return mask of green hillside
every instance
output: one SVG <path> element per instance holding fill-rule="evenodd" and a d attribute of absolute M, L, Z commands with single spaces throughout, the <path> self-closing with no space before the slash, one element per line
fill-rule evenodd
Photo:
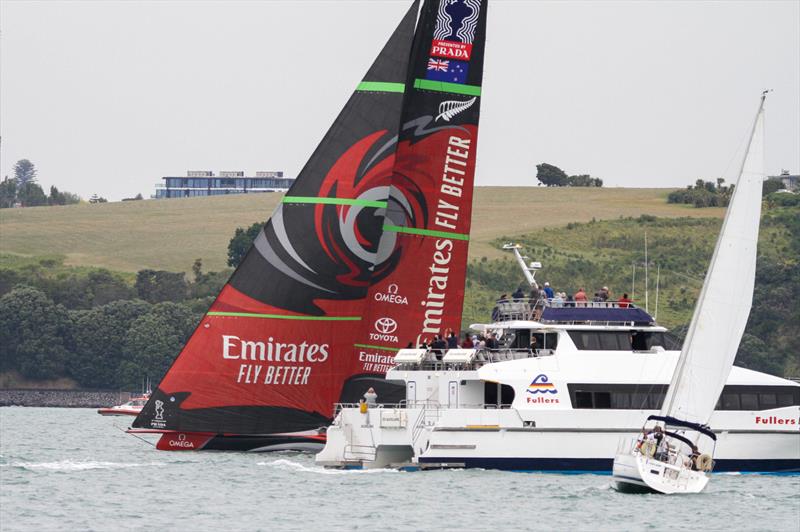
<path fill-rule="evenodd" d="M 208 270 L 225 268 L 227 244 L 235 229 L 267 219 L 281 198 L 277 193 L 163 200 L 157 200 L 0 210 L 0 253 L 26 256 L 63 255 L 67 265 L 103 267 L 119 271 L 134 272 L 144 268 L 189 271 L 194 260 L 200 257 Z M 547 227 L 559 227 L 570 223 L 650 214 L 661 217 L 721 217 L 723 209 L 696 209 L 689 206 L 666 203 L 667 189 L 550 188 L 541 187 L 477 187 L 475 193 L 470 255 L 474 259 L 503 256 L 493 243 L 501 235 L 531 233 Z"/>

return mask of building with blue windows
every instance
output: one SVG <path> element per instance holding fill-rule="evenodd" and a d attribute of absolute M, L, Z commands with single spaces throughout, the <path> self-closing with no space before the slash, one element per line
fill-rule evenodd
<path fill-rule="evenodd" d="M 294 183 L 294 179 L 284 177 L 283 171 L 257 171 L 255 176 L 245 176 L 243 171 L 220 171 L 216 177 L 212 171 L 188 171 L 186 177 L 163 177 L 164 183 L 157 184 L 154 198 L 177 198 L 234 194 L 285 191 Z"/>

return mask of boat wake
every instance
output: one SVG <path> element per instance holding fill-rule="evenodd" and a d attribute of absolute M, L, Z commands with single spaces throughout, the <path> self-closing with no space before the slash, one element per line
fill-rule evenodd
<path fill-rule="evenodd" d="M 287 459 L 279 459 L 266 462 L 257 462 L 257 466 L 264 466 L 286 471 L 327 475 L 341 475 L 364 474 L 397 473 L 401 473 L 401 471 L 390 469 L 328 469 L 321 466 L 314 465 L 310 466 L 305 464 Z"/>
<path fill-rule="evenodd" d="M 2 464 L 3 467 L 9 467 L 22 469 L 32 471 L 63 471 L 67 472 L 72 471 L 101 470 L 128 469 L 126 468 L 144 467 L 153 464 L 139 463 L 126 463 L 99 461 L 84 461 L 60 460 L 62 461 L 33 463 L 29 462 L 19 462 L 7 464 Z"/>

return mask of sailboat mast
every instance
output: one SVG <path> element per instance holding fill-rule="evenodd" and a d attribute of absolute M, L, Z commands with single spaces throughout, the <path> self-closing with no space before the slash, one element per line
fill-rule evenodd
<path fill-rule="evenodd" d="M 644 239 L 644 243 L 645 265 L 645 304 L 646 310 L 649 314 L 649 296 L 648 273 L 649 267 L 648 258 L 647 233 L 645 230 Z"/>

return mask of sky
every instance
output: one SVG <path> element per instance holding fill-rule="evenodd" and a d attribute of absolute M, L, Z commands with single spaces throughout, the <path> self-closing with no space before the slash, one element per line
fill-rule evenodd
<path fill-rule="evenodd" d="M 95 193 L 114 201 L 140 193 L 149 197 L 162 176 L 181 176 L 188 170 L 244 170 L 247 176 L 261 170 L 281 170 L 295 177 L 411 3 L 393 0 L 331 1 L 47 1 L 0 1 L 0 176 L 12 175 L 16 160 L 27 157 L 37 166 L 40 184 L 74 192 L 86 198 Z M 536 163 L 549 162 L 572 174 L 587 173 L 603 179 L 607 187 L 683 187 L 699 178 L 735 180 L 762 89 L 774 89 L 766 104 L 766 172 L 800 172 L 800 0 L 691 2 L 531 1 L 497 0 L 490 2 L 476 185 L 535 186 Z"/>

